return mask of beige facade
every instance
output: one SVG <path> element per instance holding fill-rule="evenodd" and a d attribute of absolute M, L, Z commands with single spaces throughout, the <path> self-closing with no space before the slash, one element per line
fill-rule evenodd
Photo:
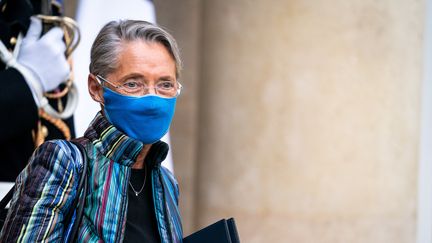
<path fill-rule="evenodd" d="M 176 175 L 180 183 L 181 195 L 180 202 L 186 235 L 223 217 L 235 216 L 242 242 L 308 242 L 333 243 L 337 242 L 410 243 L 415 242 L 417 206 L 417 175 L 420 125 L 420 106 L 424 43 L 425 0 L 334 0 L 330 1 L 284 0 L 181 0 L 155 1 L 158 22 L 169 29 L 179 41 L 185 63 L 182 81 L 186 89 L 179 100 L 172 131 L 172 142 Z"/>
<path fill-rule="evenodd" d="M 173 30 L 186 56 L 184 84 L 192 89 L 181 98 L 173 127 L 175 168 L 181 184 L 182 196 L 181 203 L 187 234 L 222 217 L 235 216 L 243 242 L 415 242 L 417 193 L 417 175 L 421 84 L 425 1 L 381 1 L 361 0 L 339 1 L 268 1 L 264 0 L 208 1 L 185 1 L 157 1 L 159 23 Z"/>

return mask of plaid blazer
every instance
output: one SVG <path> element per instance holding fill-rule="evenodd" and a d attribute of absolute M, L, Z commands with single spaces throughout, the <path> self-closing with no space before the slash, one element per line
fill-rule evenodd
<path fill-rule="evenodd" d="M 131 166 L 144 145 L 140 142 L 128 137 L 113 126 L 99 112 L 90 125 L 83 138 L 79 139 L 86 149 L 88 158 L 88 169 L 82 167 L 82 157 L 77 147 L 68 141 L 62 140 L 54 140 L 46 142 L 37 148 L 26 167 L 18 177 L 16 183 L 17 188 L 13 197 L 6 221 L 0 235 L 0 242 L 63 242 L 71 225 L 65 225 L 64 218 L 71 209 L 72 202 L 75 197 L 81 171 L 87 169 L 88 181 L 88 191 L 84 211 L 84 216 L 78 231 L 77 242 L 123 242 L 126 220 L 128 199 L 127 192 Z M 182 242 L 182 228 L 178 205 L 178 198 L 179 192 L 177 182 L 171 173 L 160 164 L 167 154 L 168 146 L 160 141 L 152 146 L 146 159 L 147 166 L 152 169 L 151 180 L 156 218 L 162 243 Z"/>

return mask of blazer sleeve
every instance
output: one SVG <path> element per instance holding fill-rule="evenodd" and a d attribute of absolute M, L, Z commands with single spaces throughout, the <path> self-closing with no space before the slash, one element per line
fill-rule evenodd
<path fill-rule="evenodd" d="M 80 160 L 76 156 L 80 156 L 78 149 L 67 142 L 62 140 L 54 140 L 43 144 L 33 154 L 27 167 L 19 176 L 16 183 L 17 187 L 14 194 L 5 224 L 0 235 L 0 242 L 60 242 L 63 237 L 63 232 L 65 228 L 64 221 L 65 216 L 70 209 L 72 202 L 76 195 L 81 168 L 78 164 Z"/>
<path fill-rule="evenodd" d="M 0 109 L 4 115 L 2 120 L 0 118 L 0 144 L 8 140 L 23 131 L 29 131 L 35 127 L 36 127 L 36 122 L 38 118 L 38 109 L 36 105 L 30 89 L 20 72 L 13 68 L 8 68 L 8 69 L 0 71 Z"/>

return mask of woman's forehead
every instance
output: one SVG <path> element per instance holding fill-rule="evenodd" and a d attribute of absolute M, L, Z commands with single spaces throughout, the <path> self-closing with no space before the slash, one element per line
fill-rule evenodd
<path fill-rule="evenodd" d="M 158 75 L 171 76 L 175 77 L 176 69 L 175 62 L 165 46 L 160 43 L 140 41 L 133 41 L 122 44 L 118 59 L 118 64 L 117 69 L 113 72 L 121 75 L 125 75 L 131 72 L 137 73 L 141 73 L 144 75 Z"/>

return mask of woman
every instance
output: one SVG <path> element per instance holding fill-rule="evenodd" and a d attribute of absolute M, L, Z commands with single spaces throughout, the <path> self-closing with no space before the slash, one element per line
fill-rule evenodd
<path fill-rule="evenodd" d="M 107 23 L 103 28 L 94 41 L 91 51 L 90 73 L 88 77 L 88 86 L 91 97 L 102 106 L 102 111 L 97 114 L 80 142 L 86 149 L 88 160 L 88 191 L 86 198 L 83 218 L 79 225 L 77 242 L 182 242 L 181 222 L 178 209 L 178 188 L 176 180 L 169 171 L 160 165 L 167 153 L 169 147 L 159 140 L 167 132 L 174 113 L 176 98 L 180 93 L 181 86 L 177 81 L 181 67 L 181 62 L 177 45 L 172 36 L 159 27 L 144 21 L 127 20 Z M 64 218 L 70 211 L 72 202 L 77 195 L 76 191 L 81 171 L 82 157 L 77 147 L 66 140 L 53 140 L 43 144 L 35 151 L 26 168 L 17 179 L 17 186 L 6 221 L 0 236 L 0 242 L 27 242 L 42 241 L 55 242 L 63 240 L 69 225 L 65 225 Z"/>

